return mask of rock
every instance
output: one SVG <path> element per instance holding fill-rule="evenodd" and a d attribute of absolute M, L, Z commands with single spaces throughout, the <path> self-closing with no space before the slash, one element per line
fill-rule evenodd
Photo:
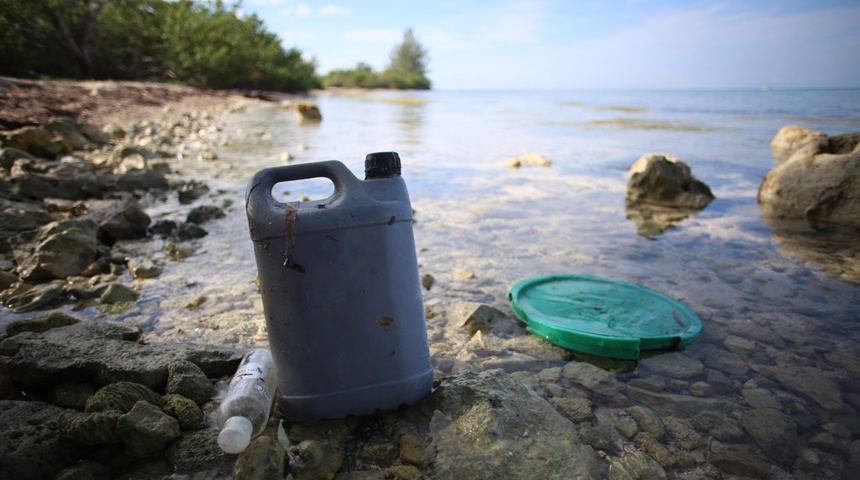
<path fill-rule="evenodd" d="M 163 266 L 153 260 L 146 258 L 129 258 L 127 261 L 128 270 L 135 279 L 144 279 L 156 277 L 163 272 Z"/>
<path fill-rule="evenodd" d="M 205 419 L 205 415 L 199 406 L 192 400 L 181 395 L 175 394 L 169 394 L 164 397 L 164 404 L 162 408 L 164 412 L 176 418 L 182 431 L 190 430 L 200 428 L 204 425 Z"/>
<path fill-rule="evenodd" d="M 735 354 L 725 350 L 719 349 L 712 345 L 707 345 L 703 350 L 703 363 L 707 366 L 730 375 L 744 375 L 749 369 L 749 361 L 747 357 Z"/>
<path fill-rule="evenodd" d="M 796 456 L 797 446 L 797 426 L 791 417 L 777 410 L 766 408 L 750 410 L 743 418 L 743 427 L 749 435 L 769 458 L 787 467 L 792 466 Z"/>
<path fill-rule="evenodd" d="M 11 243 L 17 243 L 16 237 L 21 233 L 35 230 L 42 226 L 52 222 L 56 220 L 55 216 L 38 205 L 28 203 L 18 202 L 0 198 L 0 252 L 11 251 Z"/>
<path fill-rule="evenodd" d="M 728 474 L 765 480 L 770 479 L 770 473 L 766 466 L 751 453 L 748 447 L 744 446 L 731 446 L 711 453 L 713 454 L 707 460 L 713 465 L 717 467 L 720 471 Z"/>
<path fill-rule="evenodd" d="M 135 458 L 147 458 L 160 456 L 168 444 L 180 436 L 181 432 L 178 421 L 174 418 L 164 413 L 157 407 L 145 401 L 138 401 L 130 411 L 119 418 L 116 425 L 116 432 L 122 440 L 125 446 L 125 453 Z"/>
<path fill-rule="evenodd" d="M 82 160 L 72 157 L 66 157 L 60 162 L 45 162 L 39 161 L 38 164 L 22 165 L 19 161 L 12 170 L 11 179 L 18 188 L 22 196 L 36 199 L 53 198 L 76 200 L 101 197 L 109 186 L 97 175 L 93 166 Z"/>
<path fill-rule="evenodd" d="M 110 480 L 112 476 L 111 468 L 93 461 L 83 460 L 76 464 L 64 469 L 55 480 Z"/>
<path fill-rule="evenodd" d="M 634 419 L 642 430 L 650 434 L 655 438 L 659 439 L 663 436 L 665 431 L 662 421 L 657 413 L 649 408 L 641 406 L 632 406 L 626 410 Z"/>
<path fill-rule="evenodd" d="M 12 273 L 7 272 L 3 271 L 0 271 L 0 292 L 9 288 L 14 284 L 18 282 L 18 276 Z M 0 247 L 0 250 L 2 250 L 2 247 Z"/>
<path fill-rule="evenodd" d="M 646 432 L 639 432 L 634 438 L 634 442 L 657 462 L 661 466 L 665 468 L 670 468 L 678 465 L 678 461 L 673 453 L 650 434 Z"/>
<path fill-rule="evenodd" d="M 74 383 L 67 382 L 59 384 L 51 390 L 46 398 L 53 404 L 64 408 L 84 411 L 86 402 L 95 393 L 95 389 L 90 383 Z"/>
<path fill-rule="evenodd" d="M 91 446 L 106 444 L 117 444 L 122 441 L 116 432 L 117 422 L 124 413 L 114 410 L 91 412 L 81 412 L 74 410 L 64 410 L 59 416 L 57 421 L 60 434 L 65 438 L 82 445 Z"/>
<path fill-rule="evenodd" d="M 497 325 L 504 321 L 507 317 L 504 313 L 490 306 L 474 302 L 461 301 L 454 304 L 449 312 L 449 321 L 453 324 L 465 330 L 470 336 L 479 331 L 483 333 L 489 333 Z"/>
<path fill-rule="evenodd" d="M 619 458 L 611 458 L 607 475 L 608 480 L 665 480 L 667 477 L 664 469 L 651 457 L 641 452 L 631 452 L 625 454 Z"/>
<path fill-rule="evenodd" d="M 131 410 L 136 403 L 143 401 L 160 408 L 162 401 L 161 395 L 144 385 L 130 382 L 117 382 L 105 386 L 96 392 L 86 403 L 85 408 L 85 412 L 98 412 L 114 410 L 124 414 Z"/>
<path fill-rule="evenodd" d="M 42 128 L 53 134 L 61 139 L 63 150 L 69 152 L 76 150 L 92 149 L 96 146 L 90 140 L 80 133 L 75 122 L 73 120 L 65 118 L 60 118 L 43 125 Z"/>
<path fill-rule="evenodd" d="M 24 159 L 32 161 L 36 161 L 36 157 L 25 151 L 13 148 L 0 148 L 0 168 L 3 168 L 7 170 L 11 170 L 14 164 L 17 159 Z"/>
<path fill-rule="evenodd" d="M 105 132 L 104 128 L 94 124 L 86 122 L 77 122 L 76 127 L 78 132 L 86 138 L 90 142 L 100 145 L 107 144 L 112 140 L 112 136 Z"/>
<path fill-rule="evenodd" d="M 168 379 L 167 365 L 176 360 L 183 359 L 196 364 L 211 378 L 233 375 L 242 357 L 241 353 L 231 349 L 205 345 L 166 343 L 155 346 L 138 344 L 137 340 L 141 334 L 140 329 L 120 322 L 106 323 L 88 321 L 65 327 L 57 328 L 19 340 L 19 349 L 8 363 L 10 375 L 16 383 L 25 389 L 47 388 L 62 382 L 92 382 L 102 386 L 121 381 L 140 383 L 158 391 L 163 390 Z"/>
<path fill-rule="evenodd" d="M 179 394 L 194 401 L 198 405 L 202 405 L 212 399 L 216 393 L 215 387 L 200 367 L 193 363 L 185 360 L 177 360 L 168 364 L 168 377 L 166 393 L 171 394 Z"/>
<path fill-rule="evenodd" d="M 421 276 L 421 283 L 423 287 L 427 290 L 431 289 L 435 282 L 435 278 L 430 274 L 425 274 Z"/>
<path fill-rule="evenodd" d="M 528 152 L 516 157 L 511 157 L 506 160 L 507 165 L 512 168 L 519 168 L 522 166 L 534 166 L 551 167 L 552 161 L 537 153 L 532 152 Z"/>
<path fill-rule="evenodd" d="M 65 284 L 65 280 L 55 280 L 51 282 L 37 285 L 28 284 L 19 282 L 12 288 L 3 293 L 3 299 L 6 309 L 13 313 L 20 313 L 35 310 L 49 305 L 61 298 Z"/>
<path fill-rule="evenodd" d="M 842 393 L 833 374 L 811 366 L 779 366 L 774 367 L 757 365 L 753 365 L 754 370 L 759 373 L 775 380 L 789 389 L 811 399 L 824 408 L 831 411 L 839 411 L 843 405 Z"/>
<path fill-rule="evenodd" d="M 362 463 L 382 467 L 393 465 L 399 456 L 398 446 L 390 442 L 366 443 L 357 454 Z"/>
<path fill-rule="evenodd" d="M 778 165 L 765 175 L 758 192 L 758 201 L 765 219 L 778 222 L 784 220 L 804 220 L 814 225 L 818 222 L 854 227 L 860 226 L 860 132 L 829 138 L 824 133 L 811 131 L 798 127 L 784 127 L 771 142 Z"/>
<path fill-rule="evenodd" d="M 412 434 L 405 434 L 400 437 L 399 452 L 399 457 L 402 463 L 415 466 L 419 468 L 425 468 L 432 460 L 436 453 L 431 446 L 420 437 Z"/>
<path fill-rule="evenodd" d="M 590 401 L 586 398 L 582 397 L 553 397 L 550 403 L 564 416 L 571 421 L 575 423 L 588 422 L 592 417 L 592 410 Z"/>
<path fill-rule="evenodd" d="M 38 317 L 30 319 L 14 321 L 7 325 L 6 332 L 9 336 L 13 336 L 25 331 L 39 333 L 44 332 L 51 329 L 75 324 L 81 322 L 76 318 L 58 311 L 54 311 Z"/>
<path fill-rule="evenodd" d="M 285 475 L 286 455 L 285 450 L 277 440 L 267 435 L 261 435 L 251 440 L 249 445 L 238 457 L 233 472 L 233 479 L 252 480 L 283 479 Z"/>
<path fill-rule="evenodd" d="M 42 281 L 56 279 L 63 279 L 69 276 L 78 275 L 96 258 L 98 244 L 97 237 L 97 223 L 91 220 L 64 220 L 50 223 L 40 228 L 31 242 L 17 245 L 13 249 L 20 277 L 25 280 L 34 281 Z"/>
<path fill-rule="evenodd" d="M 740 392 L 747 404 L 752 408 L 767 408 L 780 409 L 780 403 L 774 398 L 772 393 L 768 390 L 763 388 L 755 388 L 751 389 L 744 389 Z"/>
<path fill-rule="evenodd" d="M 193 224 L 201 224 L 213 220 L 225 217 L 224 209 L 214 206 L 199 206 L 191 210 L 188 215 L 186 221 Z"/>
<path fill-rule="evenodd" d="M 127 302 L 132 302 L 136 301 L 138 297 L 138 293 L 128 286 L 117 283 L 110 283 L 99 298 L 101 303 L 106 305 L 110 305 Z"/>
<path fill-rule="evenodd" d="M 0 132 L 0 142 L 4 147 L 22 150 L 39 157 L 52 158 L 71 152 L 69 145 L 64 142 L 62 137 L 42 127 L 37 127 L 30 126 L 10 131 Z"/>
<path fill-rule="evenodd" d="M 332 441 L 322 440 L 303 440 L 288 451 L 290 468 L 294 480 L 304 480 L 331 479 L 340 468 L 344 459 L 344 451 L 340 444 Z"/>
<path fill-rule="evenodd" d="M 87 203 L 90 212 L 82 218 L 91 220 L 98 224 L 98 240 L 107 245 L 112 245 L 119 240 L 132 240 L 138 238 L 145 238 L 151 219 L 134 200 L 100 200 Z"/>
<path fill-rule="evenodd" d="M 395 480 L 421 480 L 422 476 L 420 470 L 414 466 L 410 465 L 398 465 L 388 468 L 388 474 Z"/>
<path fill-rule="evenodd" d="M 618 381 L 613 373 L 587 362 L 570 362 L 564 366 L 562 373 L 562 377 L 567 380 L 574 382 L 590 390 L 603 395 L 610 396 L 619 392 L 625 386 Z"/>
<path fill-rule="evenodd" d="M 670 437 L 680 445 L 687 450 L 694 450 L 703 445 L 703 438 L 696 432 L 688 421 L 684 419 L 672 416 L 668 416 L 663 419 L 663 424 Z"/>
<path fill-rule="evenodd" d="M 700 361 L 680 352 L 670 352 L 647 358 L 640 359 L 639 365 L 654 373 L 664 376 L 677 379 L 684 379 L 698 376 L 702 374 L 704 367 Z"/>
<path fill-rule="evenodd" d="M 156 190 L 165 190 L 169 188 L 169 183 L 162 172 L 152 169 L 131 169 L 117 177 L 116 182 L 117 189 L 121 191 L 128 192 Z"/>
<path fill-rule="evenodd" d="M 57 419 L 63 409 L 39 401 L 26 401 L 0 400 L 0 424 L 4 430 L 0 438 L 0 462 L 3 478 L 16 479 L 32 479 L 55 478 L 61 470 L 78 458 L 83 451 L 81 447 L 62 439 L 57 426 Z"/>
<path fill-rule="evenodd" d="M 717 440 L 724 442 L 736 443 L 744 440 L 745 436 L 744 432 L 734 419 L 726 415 L 714 412 L 705 411 L 697 413 L 690 421 L 690 424 L 698 430 L 706 431 Z"/>
<path fill-rule="evenodd" d="M 174 464 L 177 474 L 197 473 L 204 470 L 211 475 L 206 478 L 231 478 L 234 456 L 226 454 L 218 445 L 217 440 L 219 431 L 215 429 L 205 429 L 185 432 L 166 449 L 165 456 Z"/>
<path fill-rule="evenodd" d="M 614 425 L 616 431 L 626 438 L 631 439 L 640 431 L 636 422 L 632 417 L 626 416 L 620 416 L 616 421 Z"/>
<path fill-rule="evenodd" d="M 629 169 L 630 177 L 627 187 L 627 201 L 634 203 L 641 203 L 691 209 L 703 209 L 715 198 L 707 185 L 692 176 L 690 165 L 676 157 L 666 154 L 646 154 L 639 158 Z"/>
<path fill-rule="evenodd" d="M 304 102 L 300 101 L 294 103 L 292 106 L 296 114 L 297 122 L 301 124 L 306 123 L 318 123 L 322 120 L 322 116 L 318 106 L 310 102 Z"/>
<path fill-rule="evenodd" d="M 190 223 L 184 222 L 179 224 L 174 235 L 181 241 L 202 238 L 208 235 L 207 231 L 195 223 Z"/>
<path fill-rule="evenodd" d="M 633 400 L 649 407 L 664 415 L 673 415 L 688 418 L 704 410 L 725 411 L 731 411 L 732 403 L 719 397 L 706 398 L 680 394 L 656 392 L 639 388 L 627 386 L 627 395 Z"/>
<path fill-rule="evenodd" d="M 466 372 L 440 379 L 436 390 L 418 407 L 431 419 L 430 428 L 437 453 L 436 459 L 432 466 L 432 479 L 555 478 L 596 478 L 599 466 L 593 449 L 576 441 L 578 436 L 572 424 L 553 409 L 549 403 L 499 369 L 479 372 Z"/>

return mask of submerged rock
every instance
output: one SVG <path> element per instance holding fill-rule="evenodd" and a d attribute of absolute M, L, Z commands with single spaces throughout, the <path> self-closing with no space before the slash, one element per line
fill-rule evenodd
<path fill-rule="evenodd" d="M 828 138 L 824 133 L 795 126 L 788 126 L 781 129 L 771 143 L 777 165 L 764 178 L 759 188 L 758 201 L 766 219 L 781 220 L 803 220 L 809 222 L 820 222 L 860 228 L 860 131 Z"/>

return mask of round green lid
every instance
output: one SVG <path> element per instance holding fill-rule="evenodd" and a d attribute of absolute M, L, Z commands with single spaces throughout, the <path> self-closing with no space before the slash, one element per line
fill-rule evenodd
<path fill-rule="evenodd" d="M 682 303 L 661 293 L 633 283 L 587 275 L 562 274 L 535 277 L 516 283 L 509 292 L 509 299 L 516 314 L 526 323 L 529 332 L 563 348 L 605 357 L 624 359 L 638 359 L 642 350 L 681 349 L 699 337 L 702 327 L 701 322 L 695 313 Z"/>

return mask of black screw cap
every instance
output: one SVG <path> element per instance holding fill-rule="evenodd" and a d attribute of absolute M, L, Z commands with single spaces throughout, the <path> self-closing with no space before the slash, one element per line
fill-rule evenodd
<path fill-rule="evenodd" d="M 401 175 L 401 163 L 400 158 L 397 152 L 375 152 L 367 155 L 365 161 L 365 180 L 374 179 L 387 178 Z"/>

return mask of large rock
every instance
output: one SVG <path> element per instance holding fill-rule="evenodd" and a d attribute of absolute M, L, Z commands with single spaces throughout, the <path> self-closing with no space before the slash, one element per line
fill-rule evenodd
<path fill-rule="evenodd" d="M 160 408 L 144 401 L 138 401 L 129 412 L 123 415 L 117 420 L 116 429 L 117 434 L 122 440 L 125 446 L 125 454 L 135 458 L 145 458 L 159 456 L 170 443 L 181 435 L 181 431 L 178 421 L 173 417 L 162 412 Z"/>
<path fill-rule="evenodd" d="M 438 453 L 431 468 L 435 479 L 457 479 L 536 478 L 549 479 L 598 478 L 600 468 L 593 448 L 577 441 L 579 435 L 571 422 L 559 414 L 548 402 L 500 369 L 477 373 L 467 372 L 442 379 L 433 394 L 420 408 L 433 418 L 429 423 L 434 445 Z"/>
<path fill-rule="evenodd" d="M 860 227 L 860 131 L 833 137 L 801 127 L 787 126 L 780 130 L 771 143 L 777 166 L 764 176 L 758 192 L 758 201 L 766 219 L 783 220 L 801 220 L 856 227 Z"/>
<path fill-rule="evenodd" d="M 0 132 L 0 142 L 6 147 L 13 148 L 25 151 L 40 157 L 53 158 L 59 155 L 70 153 L 72 150 L 69 145 L 65 142 L 62 136 L 50 130 L 43 127 L 37 127 L 30 126 L 6 132 Z"/>
<path fill-rule="evenodd" d="M 631 175 L 627 187 L 627 200 L 632 203 L 637 204 L 641 203 L 688 209 L 701 209 L 705 207 L 715 198 L 708 186 L 692 176 L 690 165 L 674 156 L 666 154 L 646 154 L 639 158 L 631 167 L 629 171 Z"/>
<path fill-rule="evenodd" d="M 39 205 L 12 201 L 0 197 L 0 252 L 8 252 L 11 248 L 11 244 L 16 242 L 15 238 L 19 233 L 34 230 L 57 219 L 54 216 Z"/>
<path fill-rule="evenodd" d="M 90 212 L 82 218 L 95 221 L 98 225 L 97 236 L 100 241 L 108 245 L 112 245 L 119 240 L 123 240 L 143 238 L 147 236 L 148 227 L 151 222 L 150 218 L 134 200 L 97 200 L 86 203 Z"/>
<path fill-rule="evenodd" d="M 743 426 L 749 435 L 769 458 L 785 466 L 792 466 L 795 460 L 798 447 L 797 425 L 791 417 L 775 409 L 763 408 L 750 410 L 742 419 Z"/>
<path fill-rule="evenodd" d="M 81 451 L 80 447 L 62 438 L 58 429 L 57 418 L 63 409 L 42 402 L 32 401 L 22 401 L 0 400 L 0 423 L 4 432 L 0 437 L 0 478 L 21 480 L 54 478 L 62 469 L 76 461 Z"/>
<path fill-rule="evenodd" d="M 40 228 L 34 239 L 30 242 L 14 246 L 13 250 L 21 279 L 32 281 L 40 281 L 65 278 L 69 276 L 78 275 L 96 259 L 98 244 L 97 235 L 97 224 L 91 220 L 64 220 L 50 223 Z"/>
<path fill-rule="evenodd" d="M 23 196 L 36 199 L 53 198 L 72 200 L 101 197 L 108 188 L 106 184 L 97 174 L 93 166 L 81 160 L 71 157 L 65 157 L 63 161 L 58 162 L 30 161 L 18 161 L 11 170 L 11 179 Z"/>
<path fill-rule="evenodd" d="M 220 347 L 190 344 L 161 344 L 157 346 L 143 345 L 137 342 L 141 334 L 139 328 L 121 323 L 103 323 L 89 321 L 64 327 L 52 329 L 40 334 L 30 334 L 18 340 L 18 349 L 8 362 L 8 370 L 11 377 L 22 389 L 46 389 L 62 382 L 91 382 L 101 386 L 122 381 L 139 383 L 158 391 L 163 391 L 168 379 L 168 365 L 175 360 L 187 360 L 199 366 L 208 377 L 215 378 L 232 374 L 238 366 L 243 352 Z"/>

